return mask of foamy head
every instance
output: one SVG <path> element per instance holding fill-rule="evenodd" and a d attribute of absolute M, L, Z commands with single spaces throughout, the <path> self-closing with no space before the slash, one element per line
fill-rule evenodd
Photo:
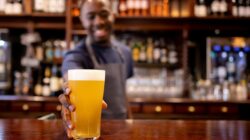
<path fill-rule="evenodd" d="M 68 70 L 68 80 L 88 80 L 103 81 L 105 80 L 105 72 L 104 70 L 100 70 L 86 69 L 70 69 L 72 70 Z"/>

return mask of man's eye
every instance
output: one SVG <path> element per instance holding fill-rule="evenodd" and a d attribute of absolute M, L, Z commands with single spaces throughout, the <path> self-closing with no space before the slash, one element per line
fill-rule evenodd
<path fill-rule="evenodd" d="M 93 14 L 89 15 L 86 17 L 91 20 L 93 20 L 95 17 L 95 15 Z"/>
<path fill-rule="evenodd" d="M 100 12 L 100 17 L 103 18 L 108 18 L 109 14 L 108 12 L 102 12 L 101 14 Z"/>

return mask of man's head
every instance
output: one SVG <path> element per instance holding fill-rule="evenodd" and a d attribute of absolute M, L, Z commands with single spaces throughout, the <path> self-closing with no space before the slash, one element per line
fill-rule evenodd
<path fill-rule="evenodd" d="M 109 0 L 85 0 L 81 6 L 81 10 L 80 19 L 83 25 L 87 32 L 88 36 L 89 38 L 90 36 L 91 43 L 100 44 L 105 43 L 105 44 L 109 42 L 112 30 L 113 20 L 113 15 L 111 11 L 111 6 Z"/>

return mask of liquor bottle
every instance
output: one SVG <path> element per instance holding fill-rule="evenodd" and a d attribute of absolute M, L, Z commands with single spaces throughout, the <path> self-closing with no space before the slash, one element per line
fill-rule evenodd
<path fill-rule="evenodd" d="M 5 14 L 13 14 L 13 2 L 15 1 L 11 0 L 7 0 L 6 5 L 4 10 Z"/>
<path fill-rule="evenodd" d="M 44 1 L 43 6 L 43 12 L 49 12 L 49 1 L 51 0 L 42 0 Z"/>
<path fill-rule="evenodd" d="M 22 12 L 22 0 L 14 0 L 13 5 L 13 11 L 11 11 L 15 14 L 21 14 Z"/>
<path fill-rule="evenodd" d="M 232 16 L 238 16 L 239 15 L 238 6 L 237 0 L 232 0 Z"/>
<path fill-rule="evenodd" d="M 135 7 L 135 3 L 134 0 L 127 0 L 126 4 L 128 13 L 128 16 L 133 16 L 134 14 Z"/>
<path fill-rule="evenodd" d="M 53 53 L 54 55 L 53 50 L 53 45 L 52 41 L 49 40 L 44 43 L 45 48 L 44 46 L 45 50 L 45 58 L 46 62 L 52 62 L 53 60 Z"/>
<path fill-rule="evenodd" d="M 34 0 L 34 6 L 33 10 L 37 12 L 42 12 L 43 10 L 44 0 Z"/>
<path fill-rule="evenodd" d="M 134 0 L 134 15 L 136 16 L 140 16 L 141 15 L 141 11 L 142 7 L 141 8 L 142 5 L 141 0 Z"/>
<path fill-rule="evenodd" d="M 141 3 L 142 7 L 141 5 L 141 12 L 142 10 L 141 15 L 143 16 L 147 16 L 149 12 L 149 4 L 148 0 L 142 0 Z"/>
<path fill-rule="evenodd" d="M 154 44 L 153 57 L 153 62 L 156 63 L 160 63 L 160 54 L 161 56 L 160 48 L 160 44 L 159 40 L 155 40 Z"/>
<path fill-rule="evenodd" d="M 245 16 L 247 11 L 246 12 L 247 7 L 246 9 L 246 4 L 244 0 L 238 0 L 239 5 L 238 9 L 239 7 L 239 16 L 241 17 Z"/>
<path fill-rule="evenodd" d="M 41 96 L 43 92 L 43 87 L 42 82 L 43 84 L 42 77 L 41 69 L 39 69 L 37 82 L 34 87 L 34 94 L 37 96 Z"/>
<path fill-rule="evenodd" d="M 0 12 L 4 12 L 6 6 L 7 0 L 1 0 L 0 3 Z"/>
<path fill-rule="evenodd" d="M 246 0 L 246 16 L 249 17 L 250 17 L 250 0 Z"/>
<path fill-rule="evenodd" d="M 132 46 L 132 55 L 134 62 L 138 62 L 139 60 L 140 51 L 140 47 L 138 43 L 136 42 L 134 42 Z"/>
<path fill-rule="evenodd" d="M 51 95 L 50 82 L 51 72 L 49 67 L 47 66 L 44 71 L 43 85 L 42 90 L 42 95 L 45 96 L 50 96 Z"/>
<path fill-rule="evenodd" d="M 234 83 L 235 82 L 236 66 L 235 56 L 233 52 L 232 52 L 230 47 L 228 46 L 224 46 L 224 50 L 228 52 L 228 56 L 226 64 L 227 74 L 227 79 L 230 83 Z"/>
<path fill-rule="evenodd" d="M 167 63 L 167 52 L 166 45 L 164 39 L 161 39 L 160 42 L 160 47 L 161 45 L 160 50 L 161 51 L 160 58 L 160 63 L 165 64 Z"/>
<path fill-rule="evenodd" d="M 151 16 L 155 16 L 156 14 L 156 1 L 155 0 L 151 0 L 150 3 L 150 14 Z"/>
<path fill-rule="evenodd" d="M 152 38 L 148 38 L 147 41 L 147 54 L 146 52 L 147 56 L 147 63 L 152 63 L 153 61 L 153 48 L 154 50 L 153 42 Z"/>
<path fill-rule="evenodd" d="M 222 15 L 223 16 L 228 15 L 228 6 L 226 0 L 221 0 L 220 3 L 220 15 Z"/>
<path fill-rule="evenodd" d="M 126 10 L 127 12 L 127 8 L 126 1 L 124 0 L 120 0 L 119 7 L 119 12 L 121 16 L 126 16 L 127 15 Z"/>
<path fill-rule="evenodd" d="M 111 0 L 112 6 L 112 11 L 114 15 L 118 15 L 119 13 L 118 14 L 119 1 L 117 0 Z"/>
<path fill-rule="evenodd" d="M 53 42 L 54 46 L 54 50 L 53 53 L 54 51 L 53 58 L 53 62 L 56 63 L 61 63 L 62 61 L 62 56 L 63 58 L 62 53 L 62 49 L 61 45 L 60 40 L 56 40 Z"/>
<path fill-rule="evenodd" d="M 50 85 L 51 95 L 53 96 L 57 96 L 59 95 L 60 87 L 61 89 L 60 84 L 60 80 L 58 76 L 58 67 L 55 65 L 53 65 L 51 70 L 52 74 L 51 78 L 50 79 Z"/>
<path fill-rule="evenodd" d="M 198 17 L 203 17 L 207 16 L 207 8 L 205 2 L 205 0 L 198 0 L 195 5 L 194 10 L 194 15 Z"/>
<path fill-rule="evenodd" d="M 171 17 L 179 17 L 180 16 L 180 12 L 179 1 L 173 0 L 171 1 L 170 2 L 170 8 L 171 6 L 170 10 L 171 8 L 170 13 Z"/>
<path fill-rule="evenodd" d="M 32 68 L 28 67 L 27 67 L 25 71 L 24 73 L 23 71 L 23 80 L 22 93 L 23 95 L 27 95 L 32 93 L 33 89 L 33 80 L 32 76 L 33 78 L 33 73 Z"/>
<path fill-rule="evenodd" d="M 156 15 L 158 16 L 162 16 L 162 7 L 163 9 L 162 4 L 162 0 L 157 0 L 156 11 Z"/>
<path fill-rule="evenodd" d="M 213 0 L 211 4 L 211 11 L 212 15 L 218 16 L 220 12 L 220 1 L 218 0 Z"/>
<path fill-rule="evenodd" d="M 178 56 L 175 45 L 174 44 L 170 44 L 168 47 L 169 50 L 168 55 L 168 59 L 167 57 L 168 62 L 170 65 L 174 65 L 178 63 L 178 58 L 177 54 Z"/>
<path fill-rule="evenodd" d="M 38 44 L 35 48 L 35 56 L 37 60 L 42 61 L 44 58 L 44 52 L 43 48 L 41 44 Z"/>
<path fill-rule="evenodd" d="M 57 7 L 56 12 L 60 13 L 64 13 L 65 11 L 65 5 L 66 1 L 64 0 L 57 0 L 56 4 L 59 5 L 55 7 Z"/>
<path fill-rule="evenodd" d="M 22 93 L 22 83 L 23 79 L 22 78 L 22 74 L 20 72 L 16 71 L 14 73 L 14 91 L 15 95 L 21 95 Z"/>
<path fill-rule="evenodd" d="M 163 10 L 162 15 L 165 16 L 169 16 L 169 0 L 163 0 Z"/>
<path fill-rule="evenodd" d="M 140 49 L 139 60 L 141 63 L 145 63 L 147 59 L 146 50 L 146 49 L 145 45 L 141 42 L 139 42 Z"/>

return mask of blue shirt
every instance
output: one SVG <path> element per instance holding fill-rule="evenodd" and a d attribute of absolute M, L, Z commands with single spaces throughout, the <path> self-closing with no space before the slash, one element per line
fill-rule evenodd
<path fill-rule="evenodd" d="M 94 65 L 87 50 L 84 39 L 74 48 L 75 49 L 69 51 L 65 54 L 62 66 L 62 74 L 66 74 L 69 69 L 76 69 L 80 68 L 89 69 L 93 69 Z M 96 46 L 92 46 L 94 52 L 96 56 L 97 61 L 101 64 L 119 63 L 123 63 L 121 58 L 116 48 L 112 47 L 102 47 L 98 46 L 94 45 Z M 116 43 L 119 48 L 124 56 L 127 69 L 127 78 L 132 77 L 133 75 L 133 62 L 130 48 L 120 43 Z"/>

